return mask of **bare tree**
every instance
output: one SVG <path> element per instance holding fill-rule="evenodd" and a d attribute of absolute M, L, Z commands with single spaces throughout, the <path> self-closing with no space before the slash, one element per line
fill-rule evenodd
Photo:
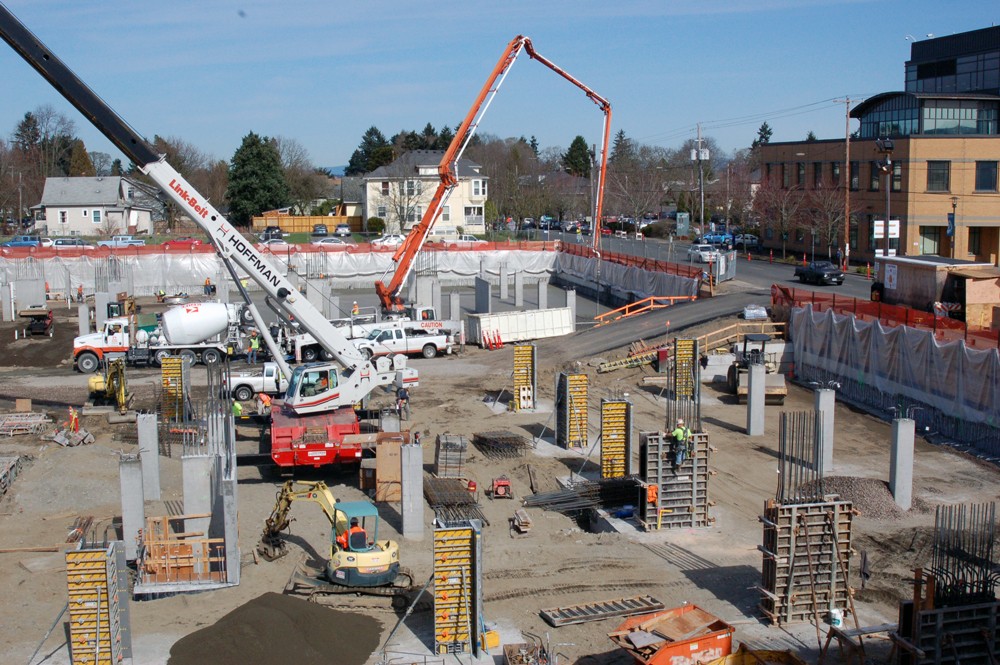
<path fill-rule="evenodd" d="M 670 183 L 666 167 L 670 155 L 667 149 L 643 145 L 634 146 L 627 154 L 619 155 L 608 168 L 605 195 L 606 199 L 605 210 L 624 213 L 635 219 L 640 219 L 644 213 L 657 212 L 666 201 Z"/>
<path fill-rule="evenodd" d="M 111 169 L 113 160 L 110 154 L 97 151 L 93 151 L 88 153 L 97 177 L 102 177 L 111 175 Z"/>
<path fill-rule="evenodd" d="M 799 218 L 799 212 L 803 202 L 803 196 L 800 190 L 793 188 L 782 188 L 776 183 L 766 179 L 757 191 L 754 200 L 754 211 L 758 216 L 763 227 L 778 233 L 781 241 L 782 259 L 786 257 L 786 245 L 790 231 L 795 228 Z"/>
<path fill-rule="evenodd" d="M 837 240 L 844 223 L 844 198 L 843 191 L 838 188 L 820 187 L 810 191 L 806 198 L 804 215 L 807 226 L 821 245 L 826 247 L 826 253 L 828 257 L 832 256 L 833 248 L 839 244 Z"/>
<path fill-rule="evenodd" d="M 386 209 L 384 233 L 402 233 L 407 226 L 419 222 L 425 212 L 424 205 L 430 198 L 430 192 L 425 197 L 424 188 L 425 184 L 417 176 L 416 169 L 401 159 L 385 167 L 387 187 L 383 188 L 381 182 L 374 182 L 369 185 L 379 188 L 375 200 L 377 207 Z"/>
<path fill-rule="evenodd" d="M 304 146 L 296 140 L 288 137 L 276 137 L 275 140 L 281 159 L 285 180 L 288 185 L 291 199 L 289 203 L 298 214 L 306 215 L 311 214 L 314 203 L 317 199 L 323 198 L 328 188 L 329 177 L 319 172 L 310 160 L 308 152 Z"/>

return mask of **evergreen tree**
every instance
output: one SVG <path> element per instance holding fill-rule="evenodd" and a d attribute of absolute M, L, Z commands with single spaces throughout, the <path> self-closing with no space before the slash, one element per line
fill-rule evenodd
<path fill-rule="evenodd" d="M 454 138 L 455 134 L 449 127 L 444 126 L 438 136 L 435 149 L 442 150 L 447 150 L 447 149 Z"/>
<path fill-rule="evenodd" d="M 391 147 L 384 135 L 375 126 L 371 126 L 365 133 L 359 146 L 352 155 L 344 175 L 351 176 L 363 175 L 388 162 L 379 162 L 372 157 L 380 148 Z"/>
<path fill-rule="evenodd" d="M 124 168 L 121 159 L 115 158 L 111 165 L 111 175 L 115 176 L 119 176 L 124 175 Z"/>
<path fill-rule="evenodd" d="M 250 223 L 252 217 L 264 211 L 281 207 L 288 202 L 289 188 L 284 178 L 281 158 L 274 140 L 251 133 L 244 137 L 240 147 L 236 150 L 229 166 L 229 180 L 226 195 L 229 204 L 232 221 L 237 224 L 246 225 Z"/>
<path fill-rule="evenodd" d="M 421 134 L 421 138 L 422 148 L 430 150 L 435 148 L 438 136 L 437 132 L 431 124 L 427 123 Z"/>
<path fill-rule="evenodd" d="M 26 112 L 24 117 L 17 125 L 12 138 L 15 147 L 23 152 L 26 152 L 37 146 L 40 142 L 42 137 L 38 119 L 30 112 Z"/>
<path fill-rule="evenodd" d="M 537 159 L 539 152 L 539 144 L 537 138 L 533 135 L 528 142 L 528 144 Z"/>
<path fill-rule="evenodd" d="M 83 176 L 90 177 L 96 176 L 96 171 L 84 144 L 82 140 L 77 139 L 72 142 L 69 162 L 68 175 L 72 177 L 79 177 Z"/>
<path fill-rule="evenodd" d="M 807 135 L 806 140 L 806 142 L 813 142 L 817 141 L 817 138 L 815 134 L 812 130 L 810 130 Z"/>
<path fill-rule="evenodd" d="M 635 156 L 635 147 L 631 139 L 626 137 L 624 130 L 619 130 L 614 138 L 608 163 L 615 164 L 632 161 Z"/>
<path fill-rule="evenodd" d="M 591 153 L 584 138 L 578 135 L 573 141 L 566 153 L 562 155 L 562 165 L 565 171 L 570 174 L 575 176 L 587 178 L 590 174 L 591 164 Z"/>
<path fill-rule="evenodd" d="M 769 143 L 773 132 L 766 120 L 759 128 L 757 138 L 751 143 L 751 149 L 755 149 L 761 145 L 765 145 Z"/>

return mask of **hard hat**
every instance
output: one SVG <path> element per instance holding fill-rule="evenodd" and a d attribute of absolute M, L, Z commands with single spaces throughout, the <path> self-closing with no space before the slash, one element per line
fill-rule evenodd
<path fill-rule="evenodd" d="M 356 305 L 358 304 L 357 301 L 353 301 L 354 302 L 352 304 Z"/>
<path fill-rule="evenodd" d="M 677 425 L 684 425 L 684 421 L 682 418 L 678 418 L 677 421 Z"/>

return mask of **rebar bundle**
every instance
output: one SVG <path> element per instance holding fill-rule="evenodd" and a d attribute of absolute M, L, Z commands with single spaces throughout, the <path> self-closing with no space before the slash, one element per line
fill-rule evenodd
<path fill-rule="evenodd" d="M 577 483 L 566 489 L 531 495 L 525 498 L 524 503 L 525 507 L 536 507 L 562 513 L 571 513 L 592 508 L 609 508 L 636 504 L 640 498 L 638 480 L 633 477 L 627 477 Z"/>
<path fill-rule="evenodd" d="M 445 478 L 426 478 L 424 482 L 424 494 L 431 508 L 436 509 L 443 506 L 456 506 L 473 504 L 477 503 L 474 493 L 469 491 L 467 482 L 459 479 Z"/>
<path fill-rule="evenodd" d="M 519 457 L 523 456 L 529 444 L 528 440 L 521 436 L 509 431 L 489 431 L 491 432 L 474 433 L 472 441 L 473 445 L 485 456 L 490 459 L 503 459 Z"/>
<path fill-rule="evenodd" d="M 782 412 L 780 418 L 779 441 L 779 478 L 775 501 L 782 505 L 823 502 L 825 494 L 818 461 L 819 457 L 817 446 L 817 416 L 814 412 L 805 411 L 801 412 Z"/>
<path fill-rule="evenodd" d="M 994 601 L 997 582 L 997 577 L 993 570 L 993 551 L 995 524 L 995 503 L 990 503 L 953 506 L 940 506 L 936 507 L 932 569 L 935 579 L 935 606 L 961 605 Z"/>

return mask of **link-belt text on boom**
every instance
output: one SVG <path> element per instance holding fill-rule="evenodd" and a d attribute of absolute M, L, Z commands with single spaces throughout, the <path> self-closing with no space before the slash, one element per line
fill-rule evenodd
<path fill-rule="evenodd" d="M 255 252 L 253 247 L 246 242 L 240 234 L 232 233 L 228 235 L 228 241 L 235 251 L 242 255 L 250 262 L 260 275 L 264 279 L 276 287 L 280 286 L 281 281 L 280 276 L 274 275 L 270 266 L 262 261 L 262 260 Z"/>
<path fill-rule="evenodd" d="M 193 211 L 204 219 L 207 217 L 208 211 L 207 206 L 201 205 L 197 199 L 189 194 L 187 190 L 182 187 L 175 179 L 172 179 L 169 186 L 174 191 L 191 207 Z"/>

